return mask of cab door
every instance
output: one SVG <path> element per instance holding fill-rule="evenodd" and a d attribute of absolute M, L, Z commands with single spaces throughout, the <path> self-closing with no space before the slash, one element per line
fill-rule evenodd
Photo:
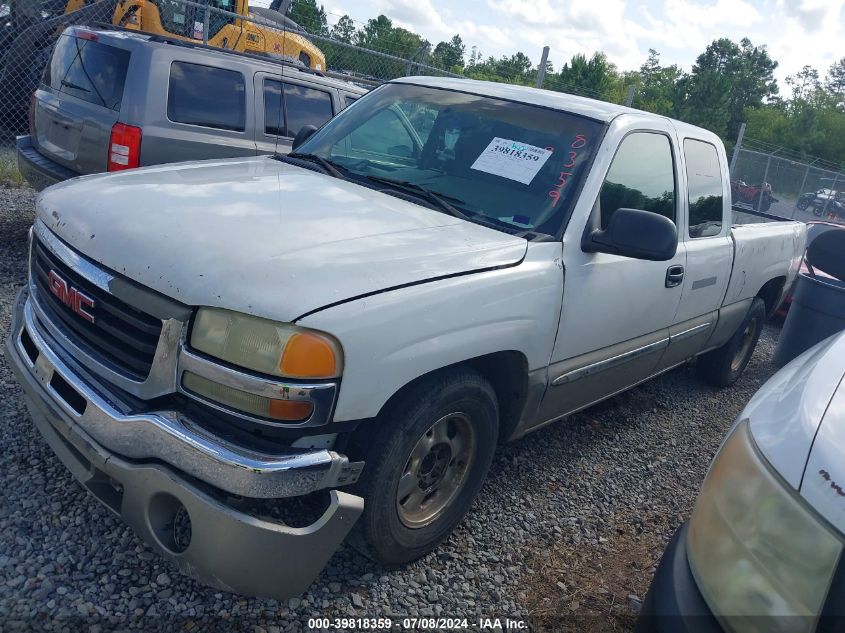
<path fill-rule="evenodd" d="M 630 115 L 616 118 L 607 133 L 605 147 L 617 147 L 613 155 L 598 156 L 592 171 L 600 170 L 600 193 L 594 201 L 581 200 L 564 236 L 563 257 L 564 293 L 559 329 L 550 364 L 549 383 L 538 420 L 542 423 L 568 414 L 642 381 L 654 373 L 669 343 L 669 328 L 674 324 L 682 294 L 682 285 L 669 281 L 682 274 L 687 263 L 684 242 L 679 242 L 675 256 L 669 261 L 649 261 L 612 254 L 584 252 L 580 245 L 585 232 L 597 227 L 606 228 L 610 217 L 620 208 L 633 208 L 666 216 L 677 225 L 681 224 L 682 207 L 679 194 L 678 150 L 675 132 L 669 123 L 651 118 L 645 120 Z M 588 180 L 584 190 L 596 190 Z M 593 206 L 584 213 L 582 204 Z"/>

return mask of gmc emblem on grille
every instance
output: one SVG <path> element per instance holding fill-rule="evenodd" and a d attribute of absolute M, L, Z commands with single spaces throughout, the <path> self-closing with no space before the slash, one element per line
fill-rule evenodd
<path fill-rule="evenodd" d="M 51 269 L 48 276 L 49 280 L 50 290 L 60 301 L 77 315 L 90 323 L 95 323 L 95 318 L 90 311 L 94 309 L 95 305 L 95 301 L 83 292 L 69 285 L 67 281 L 61 277 Z"/>

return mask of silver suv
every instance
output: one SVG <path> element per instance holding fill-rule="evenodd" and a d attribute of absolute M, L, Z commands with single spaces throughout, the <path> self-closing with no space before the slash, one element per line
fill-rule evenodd
<path fill-rule="evenodd" d="M 37 189 L 80 175 L 179 161 L 234 157 L 290 151 L 295 135 L 305 126 L 319 127 L 367 91 L 363 88 L 324 76 L 306 68 L 280 60 L 218 50 L 160 37 L 104 28 L 69 27 L 59 39 L 39 87 L 33 95 L 30 110 L 30 135 L 17 138 L 18 163 L 24 176 Z"/>

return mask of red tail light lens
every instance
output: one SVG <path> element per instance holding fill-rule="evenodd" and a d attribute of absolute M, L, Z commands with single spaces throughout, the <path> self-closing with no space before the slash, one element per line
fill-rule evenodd
<path fill-rule="evenodd" d="M 116 123 L 112 128 L 109 146 L 108 172 L 111 172 L 140 167 L 140 150 L 142 135 L 142 130 L 137 127 Z"/>
<path fill-rule="evenodd" d="M 77 30 L 75 33 L 76 38 L 88 41 L 98 42 L 99 38 L 96 34 L 89 31 Z"/>

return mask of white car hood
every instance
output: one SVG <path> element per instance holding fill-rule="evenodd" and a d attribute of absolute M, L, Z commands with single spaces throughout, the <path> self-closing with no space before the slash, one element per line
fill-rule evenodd
<path fill-rule="evenodd" d="M 187 305 L 221 307 L 286 322 L 328 305 L 399 286 L 490 268 L 516 265 L 525 256 L 527 241 L 350 183 L 265 157 L 243 159 L 182 163 L 77 179 L 46 189 L 37 200 L 38 215 L 59 237 L 87 257 L 120 274 Z"/>
<path fill-rule="evenodd" d="M 776 374 L 756 393 L 738 419 L 748 418 L 752 435 L 757 445 L 775 469 L 795 490 L 799 489 L 811 449 L 814 445 L 817 431 L 821 435 L 829 425 L 833 425 L 841 438 L 840 442 L 845 444 L 845 417 L 841 417 L 838 422 L 831 422 L 829 406 L 845 372 L 842 360 L 845 356 L 845 335 L 829 338 L 792 361 Z M 845 467 L 840 456 L 840 479 L 845 487 Z M 845 455 L 845 446 L 839 456 Z"/>

